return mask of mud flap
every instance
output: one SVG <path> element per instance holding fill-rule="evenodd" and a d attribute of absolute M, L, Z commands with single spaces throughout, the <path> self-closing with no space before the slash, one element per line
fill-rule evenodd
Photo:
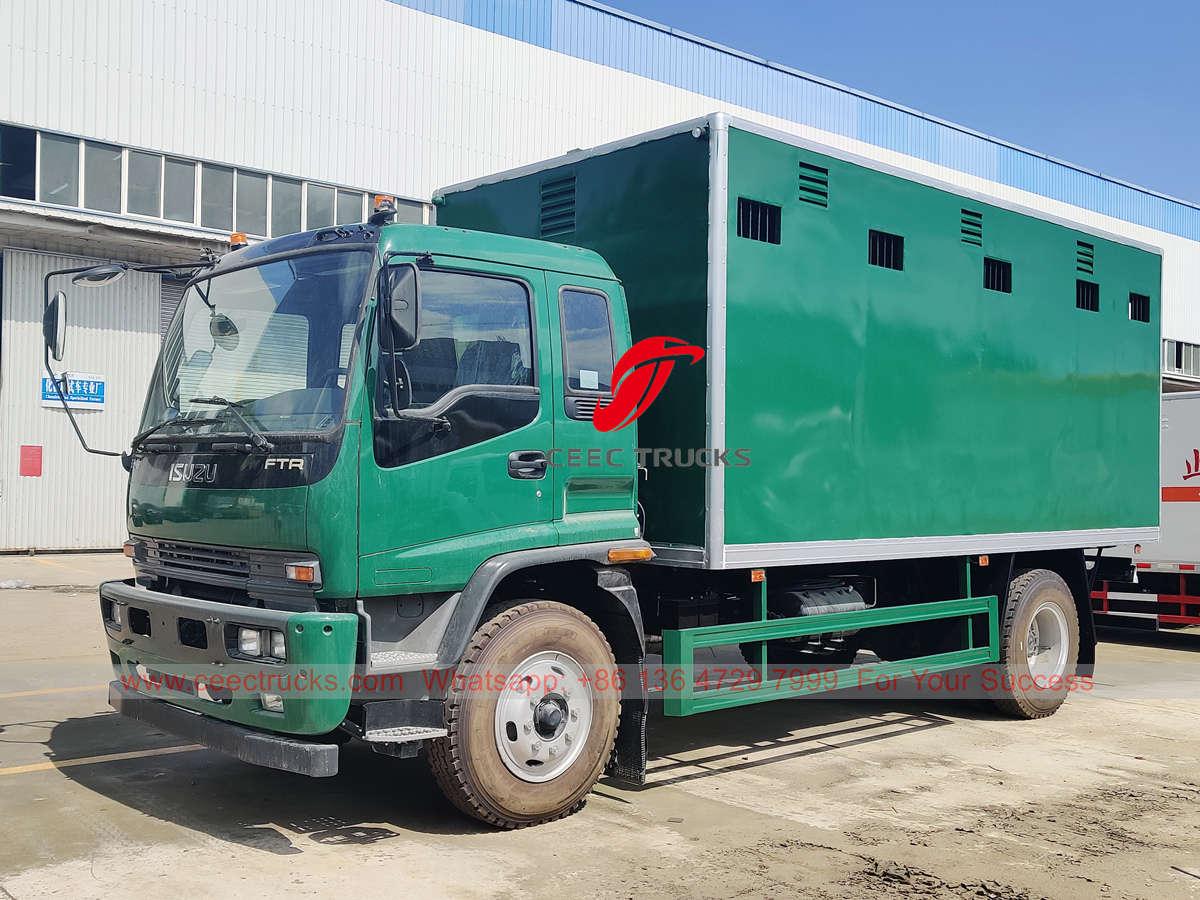
<path fill-rule="evenodd" d="M 643 686 L 641 699 L 630 698 L 623 701 L 613 753 L 605 769 L 606 775 L 639 787 L 646 783 L 647 756 L 647 701 Z M 644 660 L 637 665 L 639 683 L 644 686 Z"/>

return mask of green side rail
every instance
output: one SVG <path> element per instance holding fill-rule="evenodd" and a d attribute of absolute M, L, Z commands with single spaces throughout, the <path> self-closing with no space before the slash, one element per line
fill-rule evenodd
<path fill-rule="evenodd" d="M 664 680 L 664 715 L 679 717 L 728 708 L 837 690 L 859 684 L 938 672 L 999 661 L 1000 644 L 997 596 L 982 596 L 854 611 L 768 620 L 766 616 L 766 574 L 762 577 L 758 621 L 663 631 L 663 668 L 672 676 Z M 962 619 L 965 648 L 889 662 L 868 663 L 821 670 L 819 678 L 803 677 L 797 666 L 773 682 L 768 677 L 767 642 L 780 639 L 948 619 Z M 760 642 L 756 681 L 698 690 L 695 677 L 694 654 L 698 649 L 756 642 Z M 976 646 L 971 618 L 987 615 L 987 645 Z M 970 595 L 969 566 L 965 588 Z"/>

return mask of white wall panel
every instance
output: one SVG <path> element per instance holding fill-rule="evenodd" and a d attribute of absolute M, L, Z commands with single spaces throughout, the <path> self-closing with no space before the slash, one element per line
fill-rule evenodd
<path fill-rule="evenodd" d="M 32 548 L 87 549 L 119 547 L 127 535 L 124 517 L 126 476 L 119 459 L 85 454 L 79 446 L 64 411 L 40 405 L 40 380 L 43 373 L 41 325 L 43 275 L 55 269 L 92 264 L 90 259 L 8 250 L 3 252 L 3 279 L 0 296 L 3 333 L 0 337 L 0 551 Z M 66 354 L 55 370 L 99 375 L 106 378 L 106 409 L 75 411 L 83 433 L 94 448 L 125 449 L 137 427 L 149 376 L 159 345 L 158 321 L 160 276 L 132 272 L 114 284 L 100 288 L 70 288 L 68 278 L 55 279 L 50 289 L 63 288 L 70 297 Z M 18 476 L 20 445 L 42 446 L 42 477 Z"/>

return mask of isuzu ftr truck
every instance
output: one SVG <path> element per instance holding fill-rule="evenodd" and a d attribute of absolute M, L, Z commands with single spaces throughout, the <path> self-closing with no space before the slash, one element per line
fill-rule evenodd
<path fill-rule="evenodd" d="M 1005 712 L 1031 719 L 1054 713 L 1095 654 L 1085 548 L 1154 540 L 1158 533 L 1159 255 L 1155 250 L 721 114 L 438 192 L 438 226 L 389 225 L 385 208 L 370 221 L 262 241 L 198 265 L 165 340 L 147 393 L 141 429 L 127 451 L 129 545 L 137 577 L 100 586 L 100 609 L 115 673 L 109 699 L 119 712 L 248 761 L 313 776 L 332 776 L 348 739 L 400 757 L 424 753 L 444 793 L 464 812 L 502 828 L 540 823 L 575 812 L 601 774 L 645 780 L 647 716 L 659 701 L 665 719 L 929 673 L 976 673 Z M 46 300 L 47 369 L 61 354 L 67 299 Z M 121 265 L 73 273 L 82 285 L 120 276 Z M 776 716 L 800 719 L 803 708 L 779 703 Z"/>

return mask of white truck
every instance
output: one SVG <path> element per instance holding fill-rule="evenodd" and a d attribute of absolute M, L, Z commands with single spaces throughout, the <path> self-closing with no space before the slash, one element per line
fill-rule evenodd
<path fill-rule="evenodd" d="M 1163 395 L 1161 426 L 1161 453 L 1160 540 L 1118 546 L 1102 551 L 1091 595 L 1096 625 L 1161 630 L 1200 625 L 1200 391 Z"/>

